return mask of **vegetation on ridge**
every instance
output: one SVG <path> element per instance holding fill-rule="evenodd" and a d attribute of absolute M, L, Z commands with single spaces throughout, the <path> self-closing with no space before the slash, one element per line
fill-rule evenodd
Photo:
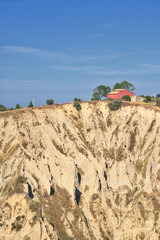
<path fill-rule="evenodd" d="M 110 86 L 100 85 L 95 88 L 94 88 L 91 100 L 96 101 L 103 100 L 107 100 L 108 96 L 108 92 L 109 94 L 111 92 L 111 88 Z M 127 81 L 121 81 L 123 82 L 117 83 L 115 84 L 112 89 L 113 91 L 116 89 L 128 89 L 126 90 L 131 91 L 135 90 L 135 86 L 131 83 Z M 157 97 L 153 96 L 152 97 L 148 95 L 147 96 L 141 95 L 140 96 L 144 98 L 144 102 L 147 103 L 152 102 L 156 102 L 156 106 L 160 106 L 159 105 L 160 94 L 159 93 L 155 96 Z M 75 108 L 79 111 L 81 110 L 81 106 L 79 102 L 81 102 L 81 99 L 79 98 L 75 98 L 73 103 Z M 10 108 L 10 109 L 1 104 L 0 105 L 0 111 L 5 111 L 14 110 L 14 108 Z M 52 99 L 47 99 L 46 102 L 47 105 L 52 105 L 54 104 L 54 100 L 51 98 Z M 121 98 L 125 100 L 126 101 L 131 101 L 131 100 L 130 96 L 126 95 Z M 27 108 L 31 108 L 35 106 L 31 100 Z M 15 109 L 19 109 L 23 108 L 20 104 L 16 104 L 16 105 Z M 112 100 L 110 99 L 109 99 L 110 101 Z"/>
<path fill-rule="evenodd" d="M 129 95 L 125 95 L 121 98 L 126 101 L 131 101 L 131 99 Z"/>
<path fill-rule="evenodd" d="M 54 104 L 54 100 L 52 99 L 47 99 L 46 104 L 49 105 L 53 105 Z"/>
<path fill-rule="evenodd" d="M 81 109 L 80 101 L 82 100 L 75 98 L 74 100 L 74 104 L 73 105 L 76 109 L 78 111 L 82 110 Z"/>
<path fill-rule="evenodd" d="M 109 108 L 111 111 L 115 111 L 121 108 L 122 104 L 122 100 L 121 99 L 117 99 L 113 101 L 112 101 L 108 104 Z"/>
<path fill-rule="evenodd" d="M 128 89 L 126 90 L 131 91 L 135 90 L 135 89 L 134 85 L 130 83 L 127 81 L 122 81 L 121 83 L 117 83 L 113 86 L 113 90 L 116 89 Z"/>
<path fill-rule="evenodd" d="M 111 89 L 109 86 L 101 85 L 99 86 L 93 90 L 93 93 L 91 101 L 92 100 L 98 100 L 107 99 L 107 97 L 108 93 L 112 90 Z"/>

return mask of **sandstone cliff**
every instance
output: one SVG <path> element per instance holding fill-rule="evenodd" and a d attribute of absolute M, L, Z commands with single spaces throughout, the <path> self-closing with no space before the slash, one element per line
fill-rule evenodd
<path fill-rule="evenodd" d="M 144 239 L 153 240 L 160 239 L 160 110 L 155 107 L 151 108 L 141 104 L 124 104 L 120 110 L 114 112 L 110 111 L 106 102 L 87 102 L 81 104 L 82 108 L 79 113 L 71 104 L 67 104 L 12 111 L 13 112 L 0 113 L 0 240 L 45 240 L 49 239 L 58 240 L 91 240 L 129 240 Z"/>

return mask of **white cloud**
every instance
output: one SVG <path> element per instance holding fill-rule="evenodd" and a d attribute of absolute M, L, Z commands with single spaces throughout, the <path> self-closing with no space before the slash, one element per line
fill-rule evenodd
<path fill-rule="evenodd" d="M 46 79 L 39 79 L 27 80 L 27 79 L 22 81 L 20 80 L 8 78 L 0 78 L 0 82 L 2 82 L 6 85 L 10 85 L 14 84 L 12 85 L 16 84 L 21 85 L 22 82 L 22 85 L 27 85 L 38 84 L 46 81 Z"/>
<path fill-rule="evenodd" d="M 133 75 L 138 74 L 142 75 L 141 74 L 153 73 L 152 74 L 160 73 L 160 65 L 148 64 L 137 64 L 138 68 L 138 69 L 134 67 L 133 69 L 123 70 L 114 70 L 110 71 L 110 70 L 99 71 L 98 74 L 101 75 L 105 76 L 110 75 L 120 75 L 131 74 Z"/>
<path fill-rule="evenodd" d="M 160 50 L 155 50 L 157 51 L 147 51 L 144 53 L 151 55 L 159 55 L 160 54 Z"/>
<path fill-rule="evenodd" d="M 58 53 L 60 52 L 55 52 L 47 50 L 33 48 L 21 46 L 0 46 L 0 52 L 6 54 L 11 54 L 28 55 L 42 57 L 57 60 L 64 62 L 67 62 L 68 64 L 84 62 L 93 62 L 97 60 L 102 61 L 106 59 L 114 59 L 122 57 L 134 55 L 136 53 L 128 53 L 124 52 L 120 53 L 109 52 L 101 55 L 102 54 L 97 54 L 96 56 L 96 53 L 92 51 L 86 51 L 88 50 L 83 51 L 81 50 L 78 54 L 77 50 L 72 49 L 74 50 L 68 52 Z"/>
<path fill-rule="evenodd" d="M 101 55 L 96 55 L 98 56 L 94 55 L 83 56 L 82 55 L 81 60 L 86 61 L 93 60 L 97 60 L 112 59 L 116 59 L 122 57 L 136 55 L 133 53 L 107 53 L 109 54 Z"/>
<path fill-rule="evenodd" d="M 104 24 L 105 29 L 106 28 L 110 28 L 118 26 L 118 22 L 112 22 Z"/>
<path fill-rule="evenodd" d="M 145 74 L 154 73 L 152 74 L 160 73 L 160 65 L 149 64 L 145 64 L 143 63 L 141 64 L 137 64 L 138 68 L 136 67 L 135 67 L 131 69 L 124 69 L 120 70 L 114 69 L 107 69 L 104 67 L 97 66 L 93 65 L 92 66 L 88 65 L 84 66 L 64 65 L 56 65 L 51 67 L 52 69 L 64 71 L 83 71 L 83 73 L 91 75 L 107 76 L 118 75 L 125 75 L 129 74 L 133 75 L 138 74 Z"/>
<path fill-rule="evenodd" d="M 108 59 L 114 59 L 129 56 L 137 54 L 135 53 L 128 53 L 124 52 L 120 53 L 110 52 L 102 55 L 90 54 L 83 53 L 85 54 L 76 54 L 75 56 L 75 52 L 68 53 L 59 54 L 61 53 L 45 50 L 39 49 L 20 46 L 0 46 L 0 52 L 12 54 L 28 54 L 50 58 L 56 60 L 60 60 L 63 64 L 56 65 L 49 67 L 56 70 L 67 71 L 74 71 L 72 72 L 79 71 L 85 73 L 88 75 L 93 76 L 93 75 L 100 76 L 122 75 L 129 74 L 141 74 L 154 73 L 152 74 L 160 73 L 160 65 L 153 64 L 147 63 L 143 63 L 133 66 L 133 68 L 121 69 L 120 70 L 116 69 L 108 69 L 104 66 L 102 67 L 98 64 L 93 65 L 95 61 L 102 61 Z M 0 68 L 1 72 L 3 69 L 1 66 Z M 85 64 L 86 61 L 86 66 Z"/>
<path fill-rule="evenodd" d="M 50 67 L 53 69 L 67 71 L 90 71 L 94 69 L 98 69 L 101 67 L 95 66 L 80 66 L 66 65 L 57 65 Z"/>
<path fill-rule="evenodd" d="M 145 70 L 148 72 L 160 72 L 160 65 L 147 63 L 144 63 L 140 64 L 137 65 L 144 67 L 144 71 Z"/>
<path fill-rule="evenodd" d="M 26 47 L 18 46 L 0 46 L 0 51 L 5 53 L 16 54 L 22 54 L 24 53 L 29 54 L 33 54 L 42 56 L 47 57 L 61 57 L 62 55 L 58 53 L 55 53 L 51 51 L 38 49 Z"/>

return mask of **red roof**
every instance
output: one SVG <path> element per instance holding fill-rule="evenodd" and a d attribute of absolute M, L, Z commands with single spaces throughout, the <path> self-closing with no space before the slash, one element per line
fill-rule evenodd
<path fill-rule="evenodd" d="M 119 98 L 121 98 L 125 95 L 133 96 L 136 95 L 132 92 L 130 92 L 126 89 L 114 89 L 113 91 L 108 94 L 108 98 L 114 99 Z"/>

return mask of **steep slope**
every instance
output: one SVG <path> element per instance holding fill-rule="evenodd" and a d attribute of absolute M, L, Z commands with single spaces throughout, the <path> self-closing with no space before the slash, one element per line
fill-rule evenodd
<path fill-rule="evenodd" d="M 27 240 L 32 239 L 37 240 L 42 239 L 65 240 L 74 239 L 81 240 L 85 239 L 126 240 L 142 239 L 155 240 L 160 238 L 160 111 L 155 108 L 151 109 L 142 105 L 124 104 L 120 110 L 114 112 L 110 111 L 106 102 L 89 102 L 81 104 L 82 110 L 78 113 L 72 104 L 56 105 L 49 107 L 43 107 L 10 112 L 0 114 L 0 240 Z"/>

